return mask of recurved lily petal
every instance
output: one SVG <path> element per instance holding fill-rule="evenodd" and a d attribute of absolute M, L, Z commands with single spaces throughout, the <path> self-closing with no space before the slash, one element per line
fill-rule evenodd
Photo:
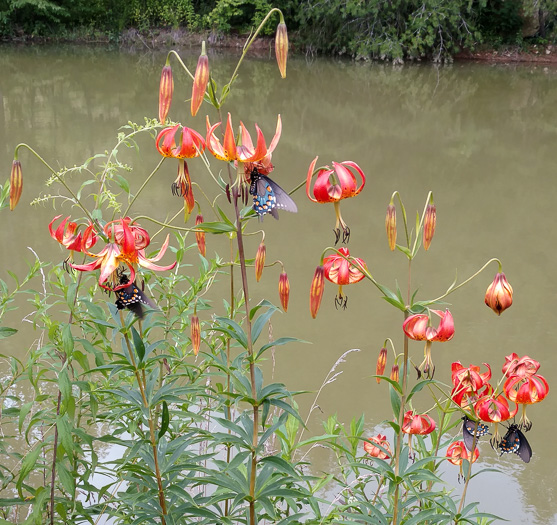
<path fill-rule="evenodd" d="M 535 374 L 527 376 L 514 376 L 510 377 L 505 381 L 504 388 L 505 393 L 509 400 L 519 404 L 534 404 L 540 402 L 547 396 L 549 389 L 548 383 L 543 376 Z"/>
<path fill-rule="evenodd" d="M 323 264 L 326 278 L 330 281 L 341 286 L 359 282 L 366 276 L 359 268 L 367 269 L 365 262 L 359 258 L 351 257 L 348 248 L 342 247 L 338 250 L 339 254 L 334 254 L 325 258 Z M 358 264 L 357 266 L 345 258 L 350 258 Z"/>
<path fill-rule="evenodd" d="M 414 434 L 425 435 L 431 433 L 436 427 L 435 422 L 428 414 L 414 415 L 413 411 L 407 411 L 404 416 L 402 428 L 402 432 L 409 434 Z"/>
<path fill-rule="evenodd" d="M 514 376 L 524 377 L 535 374 L 540 367 L 540 363 L 528 356 L 519 357 L 515 352 L 505 357 L 506 362 L 502 370 L 505 376 L 509 377 Z"/>
<path fill-rule="evenodd" d="M 477 417 L 486 422 L 498 423 L 514 417 L 518 410 L 518 405 L 516 405 L 514 410 L 509 410 L 509 403 L 503 394 L 496 396 L 492 394 L 483 397 L 478 400 L 475 405 L 474 408 Z"/>

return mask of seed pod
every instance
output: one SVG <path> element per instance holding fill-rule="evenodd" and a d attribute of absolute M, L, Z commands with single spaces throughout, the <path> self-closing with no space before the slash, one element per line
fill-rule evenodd
<path fill-rule="evenodd" d="M 190 334 L 192 346 L 195 355 L 197 356 L 199 352 L 201 340 L 201 335 L 200 322 L 198 316 L 194 314 L 191 319 L 190 328 Z"/>
<path fill-rule="evenodd" d="M 379 376 L 384 375 L 385 367 L 386 367 L 387 355 L 387 350 L 384 346 L 380 351 L 377 362 L 376 367 L 376 375 Z M 380 383 L 380 379 L 378 376 L 376 379 L 377 383 Z"/>
<path fill-rule="evenodd" d="M 10 210 L 14 210 L 21 197 L 23 187 L 22 170 L 20 161 L 14 159 L 12 166 L 10 177 Z"/>
<path fill-rule="evenodd" d="M 385 223 L 387 236 L 389 246 L 391 251 L 394 251 L 396 246 L 397 231 L 396 226 L 396 211 L 395 207 L 392 203 L 388 205 Z"/>
<path fill-rule="evenodd" d="M 195 232 L 196 240 L 200 254 L 204 257 L 206 256 L 206 251 L 205 232 L 200 230 Z M 202 214 L 198 214 L 195 222 L 196 226 L 203 223 L 203 218 Z"/>
<path fill-rule="evenodd" d="M 266 247 L 264 243 L 265 242 L 261 242 L 258 248 L 257 253 L 255 259 L 255 269 L 256 281 L 259 282 L 261 278 L 263 270 L 265 264 L 266 252 Z"/>
<path fill-rule="evenodd" d="M 276 33 L 275 44 L 275 52 L 278 66 L 282 78 L 286 78 L 286 69 L 288 53 L 288 45 L 289 45 L 286 25 L 283 19 L 281 19 L 281 23 L 278 24 Z"/>
<path fill-rule="evenodd" d="M 310 310 L 311 316 L 315 319 L 320 306 L 324 290 L 324 267 L 319 265 L 316 269 L 311 285 L 310 292 Z"/>
<path fill-rule="evenodd" d="M 426 252 L 429 248 L 434 235 L 436 223 L 436 208 L 434 204 L 428 204 L 425 215 L 423 233 L 423 245 Z"/>
<path fill-rule="evenodd" d="M 174 86 L 171 66 L 167 63 L 162 69 L 159 92 L 159 121 L 164 124 L 170 108 L 172 100 Z"/>
<path fill-rule="evenodd" d="M 208 57 L 205 50 L 205 41 L 202 44 L 202 52 L 198 60 L 192 88 L 191 111 L 192 116 L 196 115 L 203 101 L 209 78 L 209 66 Z"/>
<path fill-rule="evenodd" d="M 287 312 L 289 299 L 290 286 L 288 278 L 286 272 L 283 271 L 280 275 L 279 280 L 279 297 L 283 308 L 285 312 Z"/>

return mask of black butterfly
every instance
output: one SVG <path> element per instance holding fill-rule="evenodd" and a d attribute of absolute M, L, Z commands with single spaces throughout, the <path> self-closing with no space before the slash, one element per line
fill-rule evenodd
<path fill-rule="evenodd" d="M 489 426 L 479 422 L 478 421 L 476 429 L 476 422 L 470 419 L 466 415 L 461 419 L 463 419 L 463 427 L 462 431 L 463 435 L 463 440 L 467 449 L 471 452 L 473 450 L 474 440 L 474 434 L 476 437 L 476 446 L 478 442 L 480 437 L 485 435 L 489 433 Z"/>
<path fill-rule="evenodd" d="M 278 209 L 282 209 L 293 213 L 297 213 L 297 207 L 295 203 L 287 193 L 277 184 L 268 177 L 262 174 L 255 168 L 251 171 L 250 178 L 251 183 L 249 192 L 253 197 L 253 208 L 261 219 L 266 213 L 270 213 L 274 218 L 278 220 Z"/>
<path fill-rule="evenodd" d="M 128 276 L 123 273 L 120 277 L 120 284 L 130 284 L 124 288 L 115 291 L 116 296 L 117 298 L 115 303 L 119 311 L 120 310 L 126 308 L 135 314 L 139 319 L 143 319 L 144 315 L 144 309 L 142 305 L 150 306 L 149 307 L 157 310 L 157 306 L 137 287 L 136 282 L 130 283 Z"/>
<path fill-rule="evenodd" d="M 498 445 L 499 450 L 501 451 L 501 455 L 504 453 L 516 453 L 525 463 L 529 463 L 532 453 L 531 447 L 524 435 L 517 425 L 513 423 L 508 428 L 507 432 Z"/>

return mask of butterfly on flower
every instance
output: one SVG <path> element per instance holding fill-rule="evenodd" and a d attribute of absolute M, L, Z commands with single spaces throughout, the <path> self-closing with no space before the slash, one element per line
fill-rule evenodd
<path fill-rule="evenodd" d="M 116 296 L 117 298 L 115 304 L 119 311 L 126 308 L 135 314 L 139 319 L 143 319 L 145 313 L 144 310 L 143 305 L 147 306 L 153 309 L 159 309 L 138 287 L 135 282 L 130 283 L 128 276 L 125 274 L 120 275 L 120 284 L 129 284 L 126 287 L 115 291 Z"/>
<path fill-rule="evenodd" d="M 262 174 L 254 167 L 251 172 L 250 177 L 250 188 L 249 192 L 253 197 L 253 208 L 261 220 L 265 214 L 270 213 L 274 218 L 278 220 L 278 211 L 279 209 L 295 213 L 297 212 L 297 207 L 295 203 L 291 198 L 281 187 L 268 177 Z"/>
<path fill-rule="evenodd" d="M 470 451 L 472 451 L 474 443 L 474 435 L 476 438 L 476 446 L 478 442 L 480 437 L 489 434 L 489 427 L 482 423 L 474 421 L 465 416 L 461 419 L 463 419 L 463 426 L 462 430 L 463 436 L 463 440 L 467 449 Z"/>
<path fill-rule="evenodd" d="M 529 463 L 532 455 L 532 451 L 531 447 L 523 433 L 517 424 L 511 424 L 508 429 L 505 435 L 499 443 L 497 447 L 501 452 L 501 456 L 504 453 L 516 453 L 525 463 Z"/>

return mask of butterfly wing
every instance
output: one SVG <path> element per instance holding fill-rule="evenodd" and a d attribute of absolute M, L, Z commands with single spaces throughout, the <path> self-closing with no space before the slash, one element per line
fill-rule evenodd
<path fill-rule="evenodd" d="M 127 286 L 115 292 L 117 297 L 115 304 L 119 310 L 126 308 L 134 313 L 138 318 L 143 319 L 144 315 L 144 309 L 142 305 L 150 306 L 149 307 L 157 310 L 157 306 L 137 287 L 135 281 Z M 124 275 L 121 280 L 122 284 L 129 282 L 126 277 L 124 282 Z"/>
<path fill-rule="evenodd" d="M 266 213 L 270 213 L 274 218 L 278 220 L 278 210 L 280 209 L 295 213 L 297 212 L 297 207 L 295 203 L 285 191 L 277 184 L 268 177 L 260 174 L 254 170 L 251 175 L 251 180 L 250 193 L 253 197 L 253 208 L 260 217 L 263 217 Z"/>
<path fill-rule="evenodd" d="M 517 429 L 517 431 L 520 441 L 520 446 L 516 452 L 519 456 L 525 463 L 529 463 L 532 455 L 532 450 L 530 445 L 521 430 Z"/>
<path fill-rule="evenodd" d="M 502 453 L 516 453 L 525 463 L 529 462 L 532 455 L 532 450 L 527 440 L 522 432 L 516 424 L 511 424 L 499 445 L 499 448 Z"/>
<path fill-rule="evenodd" d="M 478 442 L 480 437 L 488 434 L 489 428 L 488 426 L 482 423 L 478 422 L 476 427 L 476 422 L 470 419 L 466 415 L 462 418 L 463 420 L 463 428 L 462 432 L 463 436 L 463 440 L 467 449 L 472 452 L 474 441 L 474 434 L 476 437 L 476 446 Z"/>

